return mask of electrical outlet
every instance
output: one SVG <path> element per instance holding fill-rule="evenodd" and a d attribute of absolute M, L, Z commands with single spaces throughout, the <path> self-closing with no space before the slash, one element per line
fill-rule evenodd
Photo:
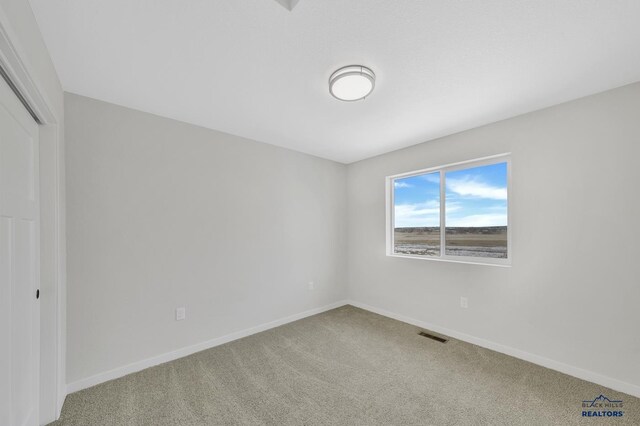
<path fill-rule="evenodd" d="M 310 290 L 314 290 L 315 288 L 315 283 L 312 281 L 311 280 L 308 284 L 308 289 Z"/>
<path fill-rule="evenodd" d="M 461 297 L 460 300 L 460 304 L 461 308 L 468 308 L 468 298 L 466 297 Z"/>
<path fill-rule="evenodd" d="M 185 319 L 186 317 L 186 309 L 183 307 L 178 307 L 180 308 L 176 308 L 176 321 L 180 321 Z"/>

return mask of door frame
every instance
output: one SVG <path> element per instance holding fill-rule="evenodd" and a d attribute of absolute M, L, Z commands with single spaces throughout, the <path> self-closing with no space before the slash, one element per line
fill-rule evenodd
<path fill-rule="evenodd" d="M 0 7 L 0 75 L 0 79 L 4 77 L 39 125 L 40 141 L 40 223 L 41 227 L 40 240 L 40 286 L 42 295 L 40 299 L 41 318 L 40 323 L 40 401 L 39 424 L 45 424 L 58 418 L 66 395 L 65 361 L 66 353 L 66 257 L 65 223 L 64 152 L 63 120 L 46 94 L 46 88 L 35 78 L 34 68 L 28 63 L 28 57 L 12 27 L 10 20 Z"/>

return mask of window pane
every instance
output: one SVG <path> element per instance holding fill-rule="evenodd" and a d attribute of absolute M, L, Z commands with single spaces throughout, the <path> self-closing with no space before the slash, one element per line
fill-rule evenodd
<path fill-rule="evenodd" d="M 427 256 L 440 256 L 440 177 L 439 172 L 432 173 L 394 180 L 394 253 Z"/>
<path fill-rule="evenodd" d="M 449 172 L 445 173 L 446 198 L 445 211 L 446 219 L 445 246 L 447 255 L 493 258 L 507 258 L 507 162 Z"/>

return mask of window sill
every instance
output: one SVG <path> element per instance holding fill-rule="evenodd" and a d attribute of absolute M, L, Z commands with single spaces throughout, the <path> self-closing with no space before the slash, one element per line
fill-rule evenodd
<path fill-rule="evenodd" d="M 398 254 L 391 254 L 387 253 L 388 257 L 402 258 L 423 260 L 441 262 L 458 263 L 476 265 L 489 266 L 507 268 L 511 268 L 511 259 L 496 259 L 492 261 L 479 261 L 474 259 L 466 258 L 438 257 L 417 256 Z"/>

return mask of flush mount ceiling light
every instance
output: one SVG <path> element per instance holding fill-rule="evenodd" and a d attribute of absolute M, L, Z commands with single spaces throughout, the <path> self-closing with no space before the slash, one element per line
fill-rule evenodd
<path fill-rule="evenodd" d="M 373 90 L 375 86 L 375 73 L 370 69 L 360 65 L 352 65 L 341 68 L 333 73 L 329 80 L 329 92 L 336 98 L 343 101 L 356 101 L 365 99 Z"/>

